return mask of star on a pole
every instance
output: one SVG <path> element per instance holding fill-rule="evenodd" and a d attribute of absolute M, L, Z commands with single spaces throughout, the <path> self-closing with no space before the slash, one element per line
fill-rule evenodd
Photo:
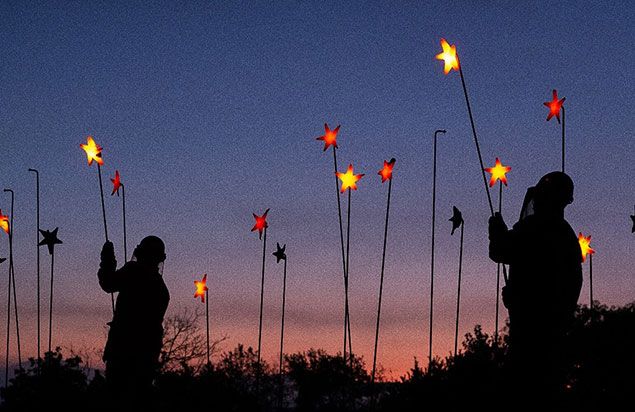
<path fill-rule="evenodd" d="M 119 195 L 119 189 L 121 188 L 122 184 L 120 179 L 120 175 L 118 170 L 116 170 L 115 173 L 115 177 L 110 179 L 113 185 L 113 189 L 111 195 L 111 196 L 115 194 L 116 193 L 118 197 Z"/>
<path fill-rule="evenodd" d="M 324 141 L 325 145 L 323 151 L 326 151 L 331 145 L 338 149 L 337 142 L 337 134 L 340 128 L 339 124 L 335 129 L 331 130 L 326 122 L 324 125 L 325 130 L 325 134 L 315 139 L 317 140 Z"/>
<path fill-rule="evenodd" d="M 207 290 L 208 292 L 208 288 L 206 285 L 207 275 L 206 273 L 200 281 L 196 280 L 194 282 L 196 289 L 194 296 L 194 298 L 198 298 L 199 297 L 201 298 L 201 302 L 204 303 L 205 301 L 205 297 Z"/>
<path fill-rule="evenodd" d="M 43 238 L 38 244 L 38 246 L 42 246 L 47 245 L 48 249 L 50 255 L 53 255 L 54 251 L 54 247 L 56 244 L 60 244 L 64 243 L 57 237 L 58 228 L 53 229 L 55 230 L 50 231 L 46 230 L 38 229 Z"/>
<path fill-rule="evenodd" d="M 549 121 L 554 115 L 557 119 L 558 123 L 560 123 L 560 111 L 564 102 L 567 99 L 565 98 L 558 100 L 557 90 L 554 89 L 552 93 L 553 98 L 552 101 L 542 103 L 550 110 L 546 120 Z"/>
<path fill-rule="evenodd" d="M 266 220 L 269 209 L 266 209 L 263 215 L 259 216 L 254 213 L 253 214 L 254 220 L 255 218 L 255 223 L 251 230 L 252 232 L 258 230 L 259 234 L 259 239 L 261 239 L 263 231 L 268 227 L 268 224 Z"/>
<path fill-rule="evenodd" d="M 384 164 L 382 168 L 378 173 L 381 177 L 383 183 L 387 180 L 391 180 L 392 178 L 393 169 L 396 161 L 393 157 L 389 162 L 385 161 L 384 160 Z"/>
<path fill-rule="evenodd" d="M 503 166 L 499 159 L 500 158 L 496 158 L 494 167 L 486 168 L 485 169 L 486 172 L 491 174 L 489 185 L 491 187 L 495 185 L 496 181 L 500 180 L 507 187 L 507 181 L 506 174 L 512 169 L 508 166 Z"/>
<path fill-rule="evenodd" d="M 464 222 L 463 217 L 462 219 L 462 214 L 459 209 L 455 206 L 453 206 L 453 216 L 448 220 L 452 222 L 452 228 L 451 235 L 453 235 L 456 229 L 458 229 Z"/>
<path fill-rule="evenodd" d="M 450 45 L 446 40 L 442 38 L 441 40 L 441 44 L 443 51 L 435 56 L 439 60 L 444 60 L 444 74 L 448 74 L 452 69 L 459 71 L 459 62 L 457 54 L 455 45 Z"/>
<path fill-rule="evenodd" d="M 353 167 L 350 163 L 347 170 L 346 173 L 336 172 L 336 176 L 342 181 L 340 192 L 343 193 L 348 189 L 357 190 L 357 183 L 365 174 L 359 174 L 355 175 L 353 172 Z"/>
<path fill-rule="evenodd" d="M 278 264 L 281 260 L 285 260 L 286 262 L 286 253 L 285 255 L 286 244 L 281 247 L 279 243 L 277 243 L 277 249 L 273 254 L 276 258 Z"/>

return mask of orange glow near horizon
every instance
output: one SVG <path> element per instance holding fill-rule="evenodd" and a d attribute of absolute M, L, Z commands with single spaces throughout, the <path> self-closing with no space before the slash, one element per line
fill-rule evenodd
<path fill-rule="evenodd" d="M 387 180 L 391 180 L 392 178 L 393 169 L 396 161 L 393 157 L 389 162 L 385 161 L 383 167 L 378 173 L 381 177 L 383 183 Z"/>
<path fill-rule="evenodd" d="M 558 100 L 557 90 L 554 89 L 552 93 L 553 98 L 552 101 L 542 103 L 550 110 L 546 120 L 549 121 L 552 117 L 556 117 L 560 124 L 560 112 L 563 104 L 566 98 L 561 98 L 563 99 Z"/>
<path fill-rule="evenodd" d="M 103 148 L 94 142 L 92 136 L 87 136 L 87 144 L 80 144 L 80 146 L 85 152 L 87 157 L 88 165 L 91 166 L 94 160 L 100 166 L 104 164 L 103 159 L 101 153 Z"/>
<path fill-rule="evenodd" d="M 503 166 L 499 159 L 500 158 L 496 158 L 494 167 L 486 168 L 485 171 L 491 174 L 489 185 L 491 187 L 495 185 L 499 179 L 507 187 L 507 182 L 506 173 L 510 171 L 511 167 L 507 166 Z"/>
<path fill-rule="evenodd" d="M 3 215 L 1 209 L 0 210 L 0 228 L 6 232 L 8 234 L 10 234 L 10 230 L 9 217 L 8 215 Z"/>
<path fill-rule="evenodd" d="M 348 189 L 357 190 L 357 183 L 365 174 L 359 174 L 355 175 L 353 172 L 353 167 L 350 163 L 347 170 L 346 173 L 336 172 L 336 176 L 340 179 L 342 183 L 341 187 L 340 192 L 343 193 Z"/>
<path fill-rule="evenodd" d="M 325 131 L 324 135 L 315 139 L 317 140 L 324 141 L 325 145 L 323 151 L 326 151 L 331 145 L 338 149 L 337 142 L 337 135 L 340 128 L 340 124 L 333 130 L 330 129 L 327 123 L 324 124 Z"/>
<path fill-rule="evenodd" d="M 116 193 L 119 197 L 119 190 L 122 186 L 119 173 L 117 169 L 115 172 L 115 177 L 111 179 L 110 179 L 113 184 L 113 189 L 111 195 L 111 196 L 115 194 Z"/>
<path fill-rule="evenodd" d="M 437 60 L 444 60 L 444 74 L 446 75 L 453 69 L 458 71 L 460 67 L 455 45 L 450 45 L 443 37 L 441 40 L 441 44 L 443 51 L 435 56 Z"/>
<path fill-rule="evenodd" d="M 251 230 L 252 232 L 258 230 L 259 234 L 259 240 L 262 236 L 262 232 L 263 234 L 264 229 L 268 228 L 268 224 L 266 220 L 269 209 L 266 209 L 262 216 L 259 216 L 254 213 L 253 214 L 254 220 L 255 218 L 255 223 Z"/>
<path fill-rule="evenodd" d="M 201 298 L 201 302 L 204 303 L 205 301 L 206 292 L 208 291 L 208 287 L 206 285 L 207 275 L 206 273 L 200 281 L 196 280 L 194 282 L 196 289 L 194 296 L 194 298 L 198 298 L 199 297 Z"/>
<path fill-rule="evenodd" d="M 593 255 L 596 251 L 590 247 L 591 236 L 590 235 L 586 237 L 580 232 L 579 233 L 578 239 L 582 254 L 582 262 L 585 262 L 587 255 Z"/>

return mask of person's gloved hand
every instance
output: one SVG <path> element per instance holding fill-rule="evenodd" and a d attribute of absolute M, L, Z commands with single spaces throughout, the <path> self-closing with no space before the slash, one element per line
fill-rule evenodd
<path fill-rule="evenodd" d="M 489 232 L 490 236 L 499 234 L 507 231 L 507 227 L 502 216 L 498 211 L 494 215 L 489 218 Z"/>
<path fill-rule="evenodd" d="M 104 262 L 109 262 L 115 261 L 115 259 L 114 246 L 112 242 L 108 241 L 106 241 L 103 246 L 102 248 L 101 255 L 101 261 Z"/>

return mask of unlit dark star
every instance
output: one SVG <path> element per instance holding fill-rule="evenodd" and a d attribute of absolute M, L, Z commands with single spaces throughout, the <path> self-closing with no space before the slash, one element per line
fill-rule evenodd
<path fill-rule="evenodd" d="M 448 220 L 452 222 L 452 228 L 451 235 L 453 235 L 456 229 L 457 229 L 463 224 L 463 220 L 462 215 L 458 208 L 457 209 L 454 205 L 453 208 L 453 216 Z"/>
<path fill-rule="evenodd" d="M 6 258 L 0 258 L 0 263 L 4 263 L 2 262 L 6 261 Z"/>
<path fill-rule="evenodd" d="M 39 242 L 38 246 L 46 245 L 51 255 L 54 253 L 54 248 L 55 244 L 62 244 L 62 242 L 57 236 L 58 228 L 56 228 L 52 231 L 44 230 L 39 229 L 39 231 L 44 238 Z"/>
<path fill-rule="evenodd" d="M 277 250 L 273 254 L 276 258 L 278 264 L 281 260 L 285 260 L 286 262 L 286 253 L 285 255 L 286 244 L 281 247 L 279 243 L 277 243 Z"/>

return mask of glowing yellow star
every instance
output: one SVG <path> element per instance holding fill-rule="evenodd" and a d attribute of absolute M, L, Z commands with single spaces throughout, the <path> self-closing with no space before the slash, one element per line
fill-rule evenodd
<path fill-rule="evenodd" d="M 446 40 L 442 38 L 441 40 L 441 44 L 443 52 L 436 55 L 436 59 L 444 61 L 444 74 L 448 74 L 452 69 L 459 71 L 459 62 L 458 57 L 456 51 L 456 46 L 454 45 L 451 46 Z"/>
<path fill-rule="evenodd" d="M 499 180 L 507 186 L 507 182 L 506 173 L 510 171 L 511 167 L 507 166 L 503 166 L 499 159 L 500 158 L 496 158 L 494 167 L 486 168 L 485 171 L 491 174 L 489 185 L 490 187 L 494 186 L 497 180 Z"/>
<path fill-rule="evenodd" d="M 207 290 L 208 292 L 208 286 L 207 288 L 206 283 L 207 275 L 205 274 L 202 279 L 201 281 L 195 280 L 194 282 L 196 289 L 194 296 L 194 298 L 196 298 L 200 297 L 202 302 L 204 303 L 205 301 L 205 297 Z"/>
<path fill-rule="evenodd" d="M 102 147 L 96 144 L 92 137 L 88 135 L 86 144 L 80 144 L 80 146 L 86 153 L 87 158 L 89 167 L 94 160 L 99 165 L 103 165 L 103 161 L 101 153 Z"/>
<path fill-rule="evenodd" d="M 10 233 L 9 218 L 7 215 L 3 215 L 1 209 L 0 212 L 0 229 L 4 230 L 8 235 Z"/>
<path fill-rule="evenodd" d="M 580 232 L 578 238 L 578 239 L 582 254 L 582 262 L 585 262 L 586 258 L 587 255 L 591 255 L 595 253 L 594 248 L 593 250 L 590 246 L 591 237 L 590 235 L 586 237 Z"/>
<path fill-rule="evenodd" d="M 340 179 L 342 183 L 341 187 L 340 192 L 343 193 L 348 189 L 357 190 L 357 183 L 365 174 L 361 174 L 355 175 L 353 172 L 353 168 L 352 164 L 349 164 L 348 168 L 346 173 L 336 172 L 336 176 Z"/>

